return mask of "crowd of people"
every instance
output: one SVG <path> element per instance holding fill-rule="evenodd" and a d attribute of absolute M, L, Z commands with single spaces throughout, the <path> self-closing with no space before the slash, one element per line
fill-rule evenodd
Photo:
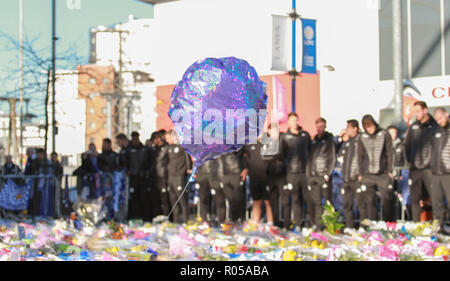
<path fill-rule="evenodd" d="M 299 125 L 297 112 L 288 114 L 288 132 L 279 133 L 278 124 L 269 124 L 266 139 L 259 137 L 257 143 L 245 145 L 242 149 L 208 161 L 196 171 L 194 187 L 198 194 L 199 202 L 199 215 L 205 223 L 211 222 L 213 212 L 217 223 L 245 221 L 247 199 L 245 185 L 249 186 L 252 200 L 252 220 L 257 223 L 262 221 L 264 212 L 267 223 L 286 228 L 308 226 L 320 229 L 324 228 L 321 218 L 325 201 L 332 202 L 332 173 L 339 166 L 343 184 L 340 190 L 343 201 L 346 227 L 355 228 L 354 208 L 358 210 L 360 222 L 364 219 L 394 221 L 394 193 L 404 175 L 403 170 L 409 169 L 409 188 L 413 221 L 419 221 L 425 194 L 431 198 L 432 214 L 441 224 L 448 219 L 448 204 L 450 200 L 450 137 L 449 115 L 445 108 L 437 108 L 432 117 L 425 102 L 419 101 L 414 104 L 415 122 L 410 125 L 402 140 L 396 127 L 381 128 L 371 115 L 365 115 L 360 122 L 354 119 L 348 120 L 345 128 L 337 137 L 326 131 L 326 119 L 318 118 L 315 123 L 317 134 L 313 137 Z M 158 130 L 143 145 L 138 132 L 132 132 L 130 141 L 125 134 L 118 134 L 115 139 L 121 151 L 113 152 L 111 139 L 103 139 L 102 153 L 98 154 L 95 145 L 90 143 L 88 152 L 82 154 L 82 164 L 73 174 L 80 175 L 99 172 L 110 173 L 120 170 L 128 175 L 129 185 L 128 219 L 140 219 L 150 221 L 159 215 L 168 216 L 174 206 L 171 220 L 178 223 L 186 223 L 191 216 L 188 198 L 190 189 L 185 188 L 193 168 L 192 160 L 179 143 L 178 137 L 171 131 Z M 24 174 L 39 174 L 51 172 L 62 175 L 62 168 L 55 153 L 47 162 L 44 150 L 37 149 L 35 154 L 30 151 Z M 8 158 L 1 170 L 2 174 L 20 174 L 20 169 Z"/>

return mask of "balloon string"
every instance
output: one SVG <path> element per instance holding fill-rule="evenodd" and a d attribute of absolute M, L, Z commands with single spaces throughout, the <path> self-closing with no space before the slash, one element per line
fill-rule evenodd
<path fill-rule="evenodd" d="M 167 216 L 167 218 L 170 218 L 170 216 L 185 192 L 190 183 L 194 182 L 194 176 L 196 172 L 196 168 L 194 167 L 190 176 L 187 183 L 186 184 L 180 196 L 179 196 L 171 210 Z"/>

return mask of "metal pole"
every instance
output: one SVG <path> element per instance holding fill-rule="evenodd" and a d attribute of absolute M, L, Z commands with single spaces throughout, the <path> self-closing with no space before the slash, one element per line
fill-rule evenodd
<path fill-rule="evenodd" d="M 292 7 L 294 16 L 292 18 L 292 68 L 293 72 L 292 77 L 292 112 L 295 112 L 295 108 L 296 98 L 295 100 L 296 94 L 296 0 L 292 0 Z"/>
<path fill-rule="evenodd" d="M 393 72 L 395 89 L 394 92 L 394 125 L 398 127 L 399 131 L 402 132 L 406 127 L 405 123 L 403 119 L 403 73 L 402 69 L 403 65 L 402 48 L 402 5 L 401 0 L 393 0 L 393 67 Z"/>
<path fill-rule="evenodd" d="M 23 86 L 23 0 L 19 0 L 19 41 L 20 47 L 19 60 L 20 76 L 19 80 L 20 94 L 20 150 L 19 154 L 20 164 L 19 164 L 22 170 L 23 168 L 23 163 L 22 159 L 23 155 L 23 132 L 24 128 L 23 123 L 23 97 L 24 93 Z"/>
<path fill-rule="evenodd" d="M 56 34 L 56 5 L 55 0 L 52 0 L 52 152 L 55 152 L 55 143 L 56 129 L 55 108 L 55 85 L 56 59 L 56 39 L 57 41 Z"/>

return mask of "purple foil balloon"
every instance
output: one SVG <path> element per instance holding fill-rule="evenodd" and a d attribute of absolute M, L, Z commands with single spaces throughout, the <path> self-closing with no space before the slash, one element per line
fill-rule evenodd
<path fill-rule="evenodd" d="M 195 169 L 199 167 L 209 160 L 217 158 L 224 154 L 238 150 L 245 144 L 256 143 L 256 138 L 262 130 L 267 113 L 266 109 L 267 97 L 265 93 L 266 84 L 260 80 L 254 68 L 249 65 L 246 61 L 232 57 L 225 58 L 208 58 L 198 61 L 188 68 L 183 77 L 177 84 L 172 93 L 169 115 L 175 126 L 175 130 L 181 145 L 193 157 Z"/>

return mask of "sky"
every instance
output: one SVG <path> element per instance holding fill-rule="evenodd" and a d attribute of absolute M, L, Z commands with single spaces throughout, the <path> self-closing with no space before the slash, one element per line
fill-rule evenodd
<path fill-rule="evenodd" d="M 89 48 L 89 29 L 101 25 L 108 26 L 122 22 L 128 21 L 128 16 L 131 14 L 138 18 L 153 18 L 153 6 L 136 0 L 56 0 L 56 34 L 60 38 L 57 42 L 57 50 L 65 50 L 71 46 L 76 46 L 77 55 L 85 58 L 87 63 Z M 47 48 L 50 52 L 51 42 L 51 0 L 23 0 L 24 33 L 30 38 L 38 38 L 36 44 L 36 48 Z M 18 40 L 19 36 L 19 0 L 1 0 L 0 17 L 0 32 L 5 33 Z M 0 40 L 0 95 L 3 96 L 6 90 L 14 87 L 19 82 L 6 79 L 8 72 L 4 69 L 10 67 L 11 61 L 18 57 L 19 51 L 10 51 L 4 52 L 5 42 Z M 0 104 L 0 111 L 8 111 L 7 104 Z M 71 3 L 75 3 L 80 2 L 79 10 L 77 5 L 72 6 Z"/>

